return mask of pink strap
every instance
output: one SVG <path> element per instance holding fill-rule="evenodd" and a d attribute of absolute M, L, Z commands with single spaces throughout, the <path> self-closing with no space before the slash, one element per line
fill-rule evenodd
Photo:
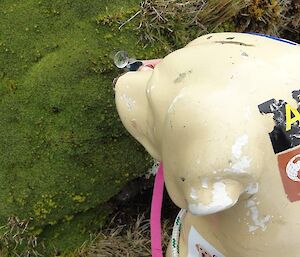
<path fill-rule="evenodd" d="M 143 62 L 143 65 L 148 66 L 148 67 L 153 68 L 160 62 L 161 62 L 161 59 L 153 59 L 151 60 L 145 60 L 141 61 Z"/>
<path fill-rule="evenodd" d="M 155 178 L 153 193 L 152 198 L 150 221 L 151 244 L 152 257 L 163 257 L 162 247 L 161 242 L 162 242 L 161 237 L 161 213 L 163 197 L 164 185 L 163 166 L 162 161 L 159 166 L 158 171 Z"/>

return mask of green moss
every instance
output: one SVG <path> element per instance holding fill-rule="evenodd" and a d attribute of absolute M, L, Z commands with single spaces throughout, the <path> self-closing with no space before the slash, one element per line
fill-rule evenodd
<path fill-rule="evenodd" d="M 47 249 L 43 249 L 41 244 L 39 248 L 40 252 L 45 251 L 45 256 L 52 256 L 53 252 L 59 253 L 63 253 L 64 256 L 73 256 L 72 252 L 90 238 L 91 232 L 96 231 L 95 228 L 99 229 L 103 227 L 102 226 L 107 216 L 111 212 L 109 205 L 103 205 L 96 208 L 78 214 L 73 216 L 71 215 L 63 218 L 65 219 L 54 225 L 49 225 L 43 228 L 43 233 L 38 236 L 43 239 L 43 243 L 47 245 Z M 68 238 L 68 245 L 62 240 Z"/>
<path fill-rule="evenodd" d="M 34 215 L 36 220 L 39 221 L 43 220 L 47 220 L 48 215 L 50 214 L 52 210 L 57 208 L 57 204 L 55 202 L 52 197 L 46 194 L 47 195 L 42 195 L 41 200 L 38 201 L 34 204 L 33 209 Z"/>
<path fill-rule="evenodd" d="M 119 29 L 121 24 L 135 14 L 139 7 L 139 1 L 104 0 L 76 1 L 65 0 L 61 1 L 19 1 L 5 0 L 0 3 L 0 121 L 0 223 L 6 222 L 7 217 L 14 216 L 31 221 L 30 233 L 37 235 L 54 251 L 57 247 L 62 251 L 74 249 L 84 241 L 91 230 L 100 226 L 109 211 L 110 206 L 96 211 L 96 207 L 102 204 L 115 195 L 126 182 L 142 174 L 149 167 L 150 159 L 142 147 L 131 138 L 122 126 L 115 109 L 112 81 L 119 73 L 113 66 L 109 54 L 117 49 L 125 49 L 131 54 L 140 58 L 155 57 L 157 49 L 143 47 L 137 44 L 139 37 L 137 31 L 132 32 L 135 26 L 131 22 Z M 81 224 L 76 231 L 70 228 L 71 224 L 75 225 L 77 221 Z"/>
<path fill-rule="evenodd" d="M 86 201 L 86 197 L 81 195 L 75 195 L 71 198 L 73 198 L 74 202 L 81 203 L 85 202 Z"/>

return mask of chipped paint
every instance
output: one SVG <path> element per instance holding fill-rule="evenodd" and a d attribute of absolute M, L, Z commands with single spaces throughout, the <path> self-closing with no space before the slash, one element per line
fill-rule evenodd
<path fill-rule="evenodd" d="M 248 144 L 248 136 L 249 135 L 245 134 L 236 139 L 236 140 L 232 147 L 232 161 L 230 161 L 230 167 L 225 169 L 223 171 L 237 173 L 246 172 L 246 170 L 250 167 L 251 161 L 251 159 L 247 156 L 242 156 L 242 148 L 246 145 Z"/>
<path fill-rule="evenodd" d="M 246 187 L 245 192 L 251 195 L 252 195 L 258 192 L 259 190 L 259 185 L 256 181 L 256 183 L 251 183 Z"/>
<path fill-rule="evenodd" d="M 198 198 L 198 192 L 192 187 L 191 189 L 190 196 L 193 200 L 197 200 Z"/>
<path fill-rule="evenodd" d="M 210 204 L 206 205 L 201 203 L 193 204 L 189 204 L 189 210 L 192 214 L 197 215 L 206 215 L 218 212 L 229 208 L 235 204 L 237 200 L 233 201 L 228 195 L 226 189 L 226 185 L 222 182 L 215 182 L 213 185 L 212 196 L 212 200 Z"/>
<path fill-rule="evenodd" d="M 264 231 L 267 229 L 267 225 L 271 219 L 271 215 L 266 215 L 260 218 L 259 211 L 256 205 L 260 204 L 258 203 L 257 203 L 253 200 L 251 200 L 251 199 L 246 202 L 246 208 L 249 208 L 249 211 L 247 212 L 247 216 L 251 216 L 251 217 L 253 224 L 247 224 L 248 226 L 249 232 L 253 232 L 257 230 L 258 229 L 262 229 L 260 230 Z"/>
<path fill-rule="evenodd" d="M 242 147 L 246 145 L 248 142 L 248 135 L 245 134 L 243 135 L 236 139 L 236 140 L 233 146 L 232 147 L 232 153 L 233 157 L 237 159 L 241 157 L 242 151 Z"/>
<path fill-rule="evenodd" d="M 251 160 L 248 156 L 243 156 L 241 159 L 236 162 L 233 163 L 230 170 L 235 173 L 245 172 L 250 166 Z"/>
<path fill-rule="evenodd" d="M 202 189 L 203 188 L 208 189 L 208 178 L 203 178 L 201 182 Z"/>

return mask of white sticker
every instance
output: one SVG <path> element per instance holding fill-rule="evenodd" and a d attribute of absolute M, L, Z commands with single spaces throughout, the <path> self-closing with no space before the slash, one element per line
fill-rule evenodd
<path fill-rule="evenodd" d="M 201 236 L 193 226 L 192 226 L 189 233 L 188 240 L 188 257 L 226 257 L 218 251 Z"/>

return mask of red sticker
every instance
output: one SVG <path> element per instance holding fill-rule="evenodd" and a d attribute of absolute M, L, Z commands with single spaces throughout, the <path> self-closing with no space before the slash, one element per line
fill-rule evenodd
<path fill-rule="evenodd" d="M 278 154 L 278 165 L 285 191 L 289 200 L 292 202 L 300 200 L 300 147 L 296 147 L 298 148 L 293 148 L 286 151 Z"/>

